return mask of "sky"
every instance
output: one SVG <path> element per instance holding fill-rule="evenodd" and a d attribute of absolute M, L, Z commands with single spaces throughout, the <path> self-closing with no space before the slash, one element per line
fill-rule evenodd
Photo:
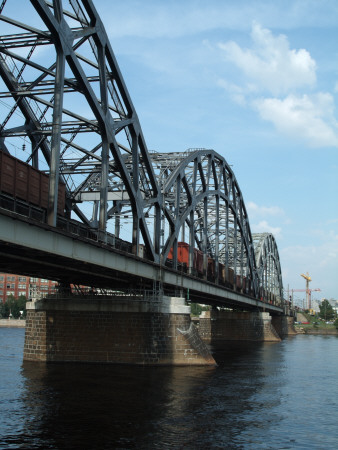
<path fill-rule="evenodd" d="M 275 237 L 279 251 L 285 292 L 294 289 L 305 289 L 305 281 L 300 274 L 308 272 L 312 279 L 310 288 L 322 290 L 312 292 L 312 299 L 338 298 L 338 112 L 338 2 L 334 0 L 273 0 L 226 0 L 197 1 L 193 0 L 127 0 L 120 2 L 96 0 L 95 5 L 103 21 L 126 84 L 139 117 L 148 148 L 160 152 L 183 151 L 189 148 L 211 148 L 223 156 L 232 167 L 244 198 L 252 232 L 271 232 Z M 305 297 L 305 292 L 294 292 L 294 301 L 301 302 Z"/>
<path fill-rule="evenodd" d="M 148 149 L 160 152 L 182 152 L 189 148 L 211 148 L 224 157 L 233 170 L 243 195 L 253 233 L 272 232 L 279 248 L 285 294 L 293 289 L 305 289 L 305 281 L 301 274 L 309 273 L 312 279 L 311 289 L 321 289 L 312 293 L 312 299 L 338 298 L 338 112 L 338 2 L 333 0 L 164 0 L 95 0 L 95 5 L 102 19 L 133 103 L 136 108 Z M 294 292 L 294 301 L 301 304 L 305 292 Z M 15 7 L 15 3 L 8 2 L 8 9 Z"/>

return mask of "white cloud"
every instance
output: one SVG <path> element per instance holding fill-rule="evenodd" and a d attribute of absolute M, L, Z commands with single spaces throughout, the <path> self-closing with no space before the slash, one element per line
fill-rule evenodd
<path fill-rule="evenodd" d="M 300 138 L 306 140 L 310 146 L 314 147 L 331 146 L 338 146 L 338 124 L 333 114 L 334 108 L 334 104 L 333 97 L 327 93 L 319 93 L 311 96 L 307 95 L 300 96 L 290 95 L 284 99 L 270 98 L 257 100 L 253 102 L 254 106 L 258 111 L 260 115 L 263 119 L 271 122 L 276 126 L 277 130 L 293 138 Z"/>
<path fill-rule="evenodd" d="M 306 49 L 291 49 L 287 37 L 283 35 L 274 36 L 270 30 L 262 28 L 259 24 L 254 24 L 252 30 L 252 44 L 250 48 L 242 48 L 235 42 L 231 41 L 219 44 L 225 58 L 239 68 L 244 76 L 241 83 L 236 82 L 236 84 L 223 80 L 218 81 L 218 85 L 228 91 L 233 101 L 242 106 L 251 105 L 259 114 L 261 118 L 274 124 L 278 132 L 294 139 L 303 140 L 309 147 L 338 147 L 338 123 L 334 114 L 334 99 L 331 94 L 323 92 L 311 94 L 297 94 L 297 89 L 314 88 L 316 81 L 316 63 Z M 268 91 L 274 95 L 269 98 L 264 94 Z M 258 99 L 258 92 L 262 92 L 262 97 Z"/>
<path fill-rule="evenodd" d="M 264 233 L 262 232 L 272 233 L 275 238 L 280 236 L 282 231 L 280 227 L 273 227 L 269 225 L 267 221 L 263 220 L 259 222 L 259 223 L 251 225 L 251 232 L 254 233 Z"/>
<path fill-rule="evenodd" d="M 247 78 L 251 80 L 262 90 L 268 90 L 274 95 L 279 95 L 300 87 L 309 86 L 313 86 L 316 81 L 316 63 L 311 57 L 308 51 L 304 49 L 295 50 L 290 48 L 288 40 L 285 35 L 274 36 L 270 30 L 262 28 L 259 24 L 254 24 L 252 30 L 251 36 L 253 45 L 251 49 L 243 49 L 235 42 L 231 41 L 217 44 L 223 52 L 224 57 L 241 69 Z"/>
<path fill-rule="evenodd" d="M 251 201 L 250 200 L 247 204 L 246 202 L 246 208 L 248 212 L 249 217 L 256 216 L 283 216 L 285 211 L 281 208 L 277 206 L 272 206 L 268 207 L 264 206 L 260 206 L 255 203 Z"/>
<path fill-rule="evenodd" d="M 219 79 L 221 80 L 218 80 L 217 84 L 228 92 L 229 92 L 231 99 L 236 103 L 242 106 L 245 106 L 246 102 L 246 93 L 244 89 L 236 84 L 230 83 L 223 79 Z"/>

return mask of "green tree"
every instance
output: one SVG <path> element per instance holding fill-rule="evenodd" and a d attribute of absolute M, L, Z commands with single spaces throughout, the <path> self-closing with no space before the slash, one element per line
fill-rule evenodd
<path fill-rule="evenodd" d="M 201 313 L 202 312 L 202 308 L 200 304 L 196 303 L 191 303 L 191 314 L 194 316 L 199 316 Z"/>
<path fill-rule="evenodd" d="M 8 315 L 11 314 L 13 318 L 17 319 L 21 316 L 21 312 L 19 311 L 23 311 L 22 317 L 26 317 L 26 298 L 24 295 L 20 295 L 19 298 L 15 298 L 13 295 L 9 295 L 11 296 L 8 296 L 5 305 L 7 305 L 7 310 L 9 311 Z"/>
<path fill-rule="evenodd" d="M 338 319 L 336 319 L 334 323 L 335 328 L 336 326 L 337 332 L 338 330 Z"/>
<path fill-rule="evenodd" d="M 204 311 L 209 310 L 209 306 L 203 306 L 197 303 L 191 303 L 191 315 L 195 316 L 199 316 L 203 310 Z"/>
<path fill-rule="evenodd" d="M 320 317 L 325 320 L 332 320 L 335 316 L 335 314 L 333 308 L 327 299 L 324 299 L 319 306 L 320 311 L 319 314 Z"/>
<path fill-rule="evenodd" d="M 4 303 L 1 302 L 0 305 L 0 318 L 5 319 L 7 319 L 9 317 L 10 311 L 9 307 L 7 303 L 8 302 Z"/>
<path fill-rule="evenodd" d="M 27 299 L 25 295 L 20 295 L 17 300 L 18 305 L 19 309 L 19 312 L 22 311 L 22 318 L 26 318 L 26 305 Z"/>

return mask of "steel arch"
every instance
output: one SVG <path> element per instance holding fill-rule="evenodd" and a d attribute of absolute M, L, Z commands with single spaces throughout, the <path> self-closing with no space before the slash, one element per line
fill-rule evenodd
<path fill-rule="evenodd" d="M 252 234 L 255 250 L 256 265 L 259 279 L 259 294 L 261 298 L 266 299 L 270 301 L 274 300 L 275 303 L 280 304 L 283 298 L 283 287 L 280 260 L 277 245 L 274 236 L 270 233 Z"/>
<path fill-rule="evenodd" d="M 9 111 L 1 127 L 1 147 L 5 152 L 11 140 L 17 148 L 19 139 L 24 139 L 23 148 L 30 140 L 31 146 L 29 154 L 22 152 L 21 159 L 28 161 L 35 167 L 49 172 L 49 197 L 48 224 L 55 226 L 57 218 L 58 184 L 62 182 L 66 183 L 68 216 L 75 213 L 79 219 L 99 232 L 104 239 L 111 218 L 115 212 L 122 209 L 121 200 L 127 199 L 132 218 L 131 231 L 134 253 L 138 252 L 141 239 L 147 247 L 149 257 L 154 261 L 158 260 L 161 196 L 137 115 L 117 63 L 102 22 L 91 0 L 70 0 L 71 11 L 62 10 L 62 0 L 55 0 L 51 3 L 44 0 L 30 0 L 33 8 L 28 14 L 33 23 L 39 22 L 40 29 L 1 14 L 0 19 L 12 32 L 0 38 L 0 75 L 8 91 L 1 92 L 1 98 L 8 102 Z M 145 212 L 151 205 L 155 224 L 155 232 L 150 236 L 146 222 Z M 130 154 L 134 163 L 128 166 L 124 161 Z M 6 1 L 1 4 L 1 13 L 6 12 Z"/>
<path fill-rule="evenodd" d="M 220 265 L 224 266 L 226 273 L 232 268 L 233 284 L 237 275 L 247 280 L 247 291 L 257 292 L 258 284 L 255 262 L 254 249 L 247 212 L 241 192 L 233 172 L 223 157 L 218 154 L 213 150 L 201 149 L 190 149 L 186 152 L 166 154 L 151 154 L 153 165 L 157 174 L 163 195 L 162 240 L 162 257 L 165 261 L 171 249 L 173 249 L 174 261 L 174 267 L 177 267 L 177 247 L 179 239 L 189 242 L 189 259 L 188 270 L 191 271 L 193 266 L 193 252 L 195 247 L 203 252 L 203 273 L 207 272 L 208 257 L 215 261 L 215 281 L 218 282 L 219 270 Z"/>

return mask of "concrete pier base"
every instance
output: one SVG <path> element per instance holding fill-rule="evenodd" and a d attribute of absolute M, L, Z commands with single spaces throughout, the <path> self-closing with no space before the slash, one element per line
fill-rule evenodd
<path fill-rule="evenodd" d="M 297 335 L 297 333 L 294 326 L 294 319 L 293 317 L 285 316 L 272 316 L 272 324 L 278 334 L 281 338 L 285 338 L 286 336 Z"/>
<path fill-rule="evenodd" d="M 204 311 L 199 319 L 199 333 L 202 339 L 209 343 L 225 340 L 265 341 L 272 341 L 277 342 L 281 340 L 272 323 L 269 313 L 251 312 L 237 312 L 218 310 Z"/>
<path fill-rule="evenodd" d="M 54 362 L 82 362 L 151 365 L 216 365 L 215 361 L 190 319 L 190 307 L 185 305 L 184 298 L 163 297 L 147 301 L 129 297 L 95 298 L 46 299 L 27 303 L 27 312 L 24 354 L 24 360 Z"/>

